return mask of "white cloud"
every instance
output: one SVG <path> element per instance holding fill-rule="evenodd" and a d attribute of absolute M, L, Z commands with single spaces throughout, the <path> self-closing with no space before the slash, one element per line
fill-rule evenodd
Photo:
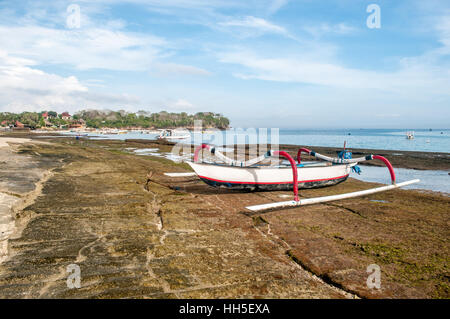
<path fill-rule="evenodd" d="M 280 26 L 274 24 L 264 19 L 251 16 L 247 16 L 243 18 L 235 20 L 231 20 L 224 22 L 219 23 L 220 26 L 229 27 L 237 27 L 256 31 L 260 33 L 271 33 L 284 34 L 288 34 L 287 30 Z"/>
<path fill-rule="evenodd" d="M 26 90 L 45 91 L 58 90 L 62 93 L 73 92 L 83 92 L 88 90 L 85 87 L 81 85 L 75 77 L 71 76 L 65 78 L 53 74 L 49 74 L 37 69 L 34 69 L 30 67 L 36 64 L 34 61 L 26 59 L 9 56 L 6 52 L 0 50 L 0 88 L 5 89 Z"/>
<path fill-rule="evenodd" d="M 30 58 L 40 63 L 61 64 L 73 66 L 79 69 L 91 69 L 128 70 L 142 71 L 149 68 L 151 64 L 160 54 L 166 44 L 165 40 L 153 36 L 100 28 L 76 29 L 55 29 L 37 26 L 0 26 L 0 37 L 2 41 L 2 47 L 7 49 L 9 53 Z"/>
<path fill-rule="evenodd" d="M 178 99 L 178 100 L 167 103 L 167 105 L 170 110 L 179 111 L 189 111 L 195 109 L 194 105 L 188 101 L 184 99 Z"/>
<path fill-rule="evenodd" d="M 160 59 L 173 55 L 173 45 L 161 37 L 154 36 L 150 34 L 126 31 L 127 22 L 121 19 L 97 20 L 84 14 L 82 16 L 80 29 L 58 28 L 55 23 L 50 26 L 43 26 L 42 19 L 47 14 L 51 20 L 58 21 L 58 19 L 46 11 L 38 10 L 39 14 L 28 15 L 24 18 L 18 18 L 15 24 L 9 20 L 7 25 L 0 23 L 0 37 L 2 41 L 2 47 L 14 56 L 19 56 L 31 59 L 37 64 L 63 65 L 82 70 L 100 69 L 118 71 L 156 71 L 166 75 L 172 73 L 176 74 L 209 75 L 208 71 L 193 66 L 171 63 L 160 63 Z M 82 5 L 81 13 L 95 11 L 95 7 Z M 59 18 L 64 21 L 63 13 Z M 183 1 L 177 4 L 182 5 Z"/>
<path fill-rule="evenodd" d="M 271 4 L 269 6 L 268 12 L 272 14 L 275 13 L 288 3 L 288 0 L 273 0 Z"/>
<path fill-rule="evenodd" d="M 155 63 L 154 67 L 158 73 L 165 76 L 170 75 L 185 75 L 204 76 L 208 76 L 212 73 L 208 71 L 197 67 L 186 65 L 171 63 Z"/>
<path fill-rule="evenodd" d="M 316 37 L 320 37 L 320 36 L 333 34 L 344 35 L 350 34 L 356 32 L 355 28 L 344 23 L 334 24 L 336 25 L 331 25 L 327 23 L 321 23 L 323 24 L 316 25 L 312 25 L 303 27 L 304 30 L 310 34 Z"/>
<path fill-rule="evenodd" d="M 253 79 L 282 82 L 292 82 L 340 88 L 361 89 L 373 89 L 402 94 L 406 96 L 418 93 L 433 95 L 450 95 L 449 85 L 450 81 L 450 68 L 448 64 L 438 60 L 450 53 L 447 49 L 447 42 L 450 37 L 450 28 L 445 24 L 441 24 L 440 40 L 443 46 L 416 57 L 398 59 L 398 68 L 393 71 L 366 70 L 348 67 L 338 62 L 334 55 L 323 55 L 322 50 L 317 46 L 317 54 L 310 50 L 302 51 L 295 56 L 265 56 L 246 50 L 240 50 L 219 54 L 219 60 L 224 63 L 236 64 L 242 67 L 240 71 L 233 75 L 243 79 Z"/>
<path fill-rule="evenodd" d="M 450 15 L 448 16 L 444 16 L 439 19 L 436 25 L 436 30 L 438 31 L 440 38 L 439 36 L 439 41 L 441 42 L 443 46 L 439 51 L 439 53 L 445 55 L 449 55 L 450 53 Z"/>
<path fill-rule="evenodd" d="M 39 70 L 40 65 L 62 65 L 76 74 L 79 70 L 93 70 L 97 69 L 117 71 L 133 71 L 144 72 L 155 71 L 165 75 L 180 74 L 203 76 L 210 75 L 207 70 L 187 65 L 157 62 L 162 58 L 167 58 L 170 54 L 171 45 L 164 39 L 147 33 L 126 32 L 127 22 L 120 19 L 98 19 L 98 7 L 87 3 L 80 4 L 82 10 L 81 29 L 65 29 L 65 3 L 52 3 L 55 7 L 49 6 L 39 10 L 39 3 L 33 3 L 29 13 L 11 18 L 17 13 L 1 11 L 0 16 L 4 18 L 0 24 L 0 35 L 3 49 L 8 51 L 0 51 L 0 111 L 38 110 L 49 108 L 59 111 L 91 107 L 115 107 L 134 108 L 141 102 L 139 98 L 125 94 L 100 93 L 92 90 L 105 90 L 109 85 L 101 80 L 91 79 L 82 84 L 76 76 L 61 76 Z M 173 102 L 172 107 L 191 107 L 185 99 Z M 90 12 L 92 16 L 85 15 Z M 178 5 L 183 5 L 181 0 Z"/>
<path fill-rule="evenodd" d="M 137 98 L 128 95 L 112 94 L 103 94 L 92 92 L 75 77 L 73 76 L 64 77 L 54 74 L 47 73 L 33 67 L 36 63 L 31 60 L 16 57 L 8 55 L 5 51 L 0 51 L 0 111 L 16 112 L 25 110 L 32 111 L 37 111 L 50 108 L 57 111 L 63 111 L 68 110 L 73 111 L 86 106 L 93 106 L 91 107 L 114 105 L 130 105 L 140 102 Z"/>

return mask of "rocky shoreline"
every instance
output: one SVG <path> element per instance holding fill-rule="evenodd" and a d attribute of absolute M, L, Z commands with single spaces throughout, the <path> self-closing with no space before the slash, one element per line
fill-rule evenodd
<path fill-rule="evenodd" d="M 14 147 L 14 161 L 7 156 L 0 160 L 2 175 L 19 180 L 17 171 L 29 172 L 20 166 L 25 164 L 42 170 L 38 178 L 32 180 L 33 188 L 22 187 L 21 204 L 14 207 L 16 228 L 8 242 L 8 255 L 0 266 L 0 298 L 322 298 L 449 298 L 449 198 L 437 193 L 400 190 L 344 201 L 261 214 L 250 214 L 244 206 L 279 200 L 290 192 L 242 193 L 210 188 L 195 178 L 170 179 L 162 173 L 188 170 L 186 166 L 160 157 L 131 155 L 126 149 L 156 147 L 161 152 L 170 151 L 171 144 L 152 141 L 116 141 L 58 138 L 41 140 L 51 144 L 25 143 Z M 331 188 L 300 191 L 303 197 L 321 196 L 374 187 L 370 184 L 350 179 L 344 183 Z M 381 289 L 370 289 L 367 285 L 367 266 L 375 263 L 381 267 Z M 77 264 L 81 270 L 81 289 L 70 289 L 67 285 L 67 265 Z M 448 169 L 448 161 L 435 154 L 434 169 Z M 335 150 L 312 147 L 318 152 L 331 153 Z M 408 154 L 412 159 L 402 163 L 408 166 L 418 154 Z M 415 164 L 416 169 L 427 166 Z"/>

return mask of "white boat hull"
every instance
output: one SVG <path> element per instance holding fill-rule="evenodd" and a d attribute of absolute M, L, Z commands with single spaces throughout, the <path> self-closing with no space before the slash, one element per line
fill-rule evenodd
<path fill-rule="evenodd" d="M 253 190 L 292 190 L 293 184 L 292 168 L 290 166 L 272 167 L 267 166 L 251 167 L 237 167 L 213 164 L 199 163 L 188 162 L 200 179 L 211 186 L 238 189 Z M 344 181 L 348 178 L 351 168 L 354 164 L 343 164 L 333 165 L 326 162 L 321 164 L 305 165 L 297 168 L 298 176 L 298 188 L 315 188 L 334 185 Z"/>
<path fill-rule="evenodd" d="M 185 139 L 190 138 L 190 135 L 184 135 L 180 136 L 160 136 L 157 138 L 162 139 L 170 140 Z"/>

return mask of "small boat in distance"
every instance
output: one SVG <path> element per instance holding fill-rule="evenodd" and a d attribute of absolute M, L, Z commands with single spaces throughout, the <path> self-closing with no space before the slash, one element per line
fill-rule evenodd
<path fill-rule="evenodd" d="M 414 139 L 414 131 L 410 131 L 406 132 L 406 139 L 410 140 Z"/>
<path fill-rule="evenodd" d="M 190 135 L 188 134 L 177 134 L 179 133 L 175 130 L 167 129 L 163 129 L 165 130 L 161 130 L 160 135 L 159 133 L 158 139 L 174 140 L 181 139 L 185 139 L 190 138 Z"/>

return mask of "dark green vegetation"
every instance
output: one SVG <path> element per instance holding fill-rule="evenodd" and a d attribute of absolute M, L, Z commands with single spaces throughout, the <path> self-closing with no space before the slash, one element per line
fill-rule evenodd
<path fill-rule="evenodd" d="M 196 120 L 201 120 L 204 128 L 213 128 L 226 129 L 229 125 L 229 120 L 220 114 L 209 112 L 200 112 L 193 115 L 187 114 L 186 112 L 176 113 L 169 113 L 165 111 L 157 113 L 153 113 L 142 111 L 135 113 L 128 113 L 124 111 L 109 111 L 85 110 L 76 114 L 75 117 L 83 119 L 88 127 L 98 128 L 105 127 L 112 127 L 116 128 L 131 127 L 154 128 L 193 127 Z"/>
<path fill-rule="evenodd" d="M 164 111 L 157 113 L 153 113 L 142 111 L 135 113 L 131 113 L 123 111 L 95 110 L 83 110 L 72 116 L 65 116 L 52 111 L 46 112 L 24 112 L 19 114 L 7 112 L 0 113 L 0 126 L 14 125 L 19 122 L 32 129 L 46 127 L 63 127 L 72 124 L 78 124 L 85 125 L 92 128 L 100 128 L 104 127 L 113 128 L 165 128 L 188 127 L 193 127 L 196 120 L 201 120 L 203 128 L 214 128 L 225 129 L 229 127 L 229 120 L 220 114 L 209 112 L 200 112 L 193 115 L 185 112 L 177 113 L 171 113 Z"/>
<path fill-rule="evenodd" d="M 7 112 L 0 112 L 0 126 L 4 126 L 15 125 L 16 121 L 18 121 L 27 126 L 32 128 L 41 127 L 45 126 L 44 120 L 41 113 L 29 112 L 24 112 L 19 114 Z"/>

